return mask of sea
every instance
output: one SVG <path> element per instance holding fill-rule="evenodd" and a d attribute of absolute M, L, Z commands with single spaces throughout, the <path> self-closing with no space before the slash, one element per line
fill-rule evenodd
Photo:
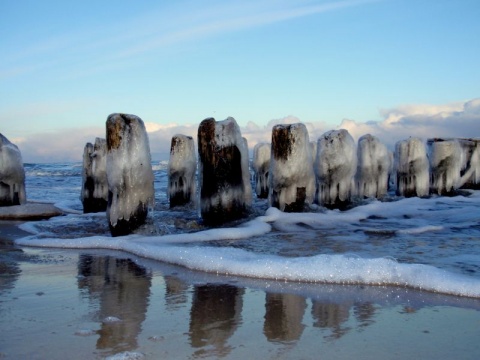
<path fill-rule="evenodd" d="M 62 359 L 66 356 L 72 359 L 313 359 L 406 359 L 479 359 L 480 352 L 480 191 L 464 190 L 453 196 L 431 196 L 424 198 L 403 198 L 391 193 L 382 200 L 362 199 L 343 211 L 311 205 L 301 213 L 284 213 L 268 206 L 267 200 L 255 198 L 247 218 L 212 228 L 203 224 L 194 205 L 170 209 L 167 196 L 167 161 L 152 161 L 155 178 L 155 203 L 144 225 L 129 236 L 111 237 L 105 213 L 83 214 L 80 200 L 83 163 L 25 164 L 27 200 L 31 202 L 53 203 L 66 214 L 42 221 L 30 221 L 18 224 L 28 235 L 16 240 L 16 248 L 0 247 L 0 358 Z"/>
<path fill-rule="evenodd" d="M 480 298 L 480 191 L 466 190 L 450 197 L 433 195 L 426 198 L 400 198 L 391 193 L 382 201 L 371 199 L 359 201 L 346 210 L 330 210 L 314 204 L 301 213 L 284 213 L 275 208 L 269 208 L 267 200 L 255 198 L 248 217 L 217 228 L 210 228 L 203 225 L 197 208 L 193 205 L 170 209 L 167 195 L 168 177 L 168 161 L 151 162 L 155 178 L 155 206 L 150 211 L 146 224 L 129 236 L 114 238 L 110 236 L 105 213 L 83 214 L 80 193 L 82 181 L 82 163 L 25 164 L 27 197 L 29 201 L 50 202 L 68 214 L 45 221 L 30 222 L 21 226 L 33 235 L 18 241 L 19 245 L 43 247 L 113 249 L 196 271 L 249 278 L 305 283 L 380 285 L 390 285 L 460 296 Z"/>

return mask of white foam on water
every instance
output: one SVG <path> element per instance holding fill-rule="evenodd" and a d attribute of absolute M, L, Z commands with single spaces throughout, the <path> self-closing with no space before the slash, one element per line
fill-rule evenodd
<path fill-rule="evenodd" d="M 311 256 L 286 257 L 275 255 L 258 253 L 228 246 L 208 246 L 199 242 L 218 240 L 237 240 L 255 238 L 251 241 L 262 241 L 262 235 L 270 233 L 272 226 L 303 223 L 315 228 L 329 227 L 354 228 L 374 216 L 381 216 L 403 226 L 392 228 L 403 236 L 416 235 L 423 232 L 448 231 L 450 227 L 459 227 L 478 226 L 478 212 L 472 211 L 480 205 L 480 192 L 475 192 L 469 197 L 433 197 L 428 199 L 410 198 L 393 202 L 382 202 L 375 200 L 347 211 L 327 211 L 323 213 L 284 213 L 275 208 L 267 209 L 265 215 L 235 227 L 212 229 L 191 233 L 160 236 L 131 235 L 123 237 L 96 236 L 71 239 L 48 238 L 42 239 L 34 236 L 17 240 L 18 245 L 49 247 L 114 249 L 128 252 L 139 256 L 182 266 L 194 270 L 236 276 L 298 282 L 405 286 L 440 293 L 480 298 L 480 278 L 454 273 L 429 265 L 400 263 L 390 257 L 372 258 L 340 254 L 320 254 Z M 478 255 L 472 255 L 474 260 L 478 262 Z"/>
<path fill-rule="evenodd" d="M 74 335 L 84 337 L 95 335 L 97 334 L 97 331 L 96 331 L 92 329 L 78 329 L 74 334 Z"/>
<path fill-rule="evenodd" d="M 143 353 L 137 352 L 126 351 L 126 352 L 119 353 L 109 356 L 104 359 L 108 360 L 141 360 L 146 359 L 146 357 Z"/>
<path fill-rule="evenodd" d="M 105 317 L 102 321 L 104 323 L 117 323 L 123 321 L 119 318 L 114 316 L 109 316 Z"/>
<path fill-rule="evenodd" d="M 422 226 L 417 228 L 405 229 L 397 230 L 396 232 L 400 234 L 419 234 L 432 231 L 440 231 L 444 229 L 444 227 L 442 226 Z"/>

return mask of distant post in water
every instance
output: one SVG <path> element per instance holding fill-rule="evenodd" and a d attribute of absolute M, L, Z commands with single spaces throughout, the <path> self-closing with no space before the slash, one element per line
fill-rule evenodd
<path fill-rule="evenodd" d="M 409 139 L 397 142 L 395 147 L 394 170 L 396 174 L 396 180 L 397 188 L 396 192 L 398 196 L 412 197 L 416 196 L 421 197 L 429 195 L 429 164 L 426 151 L 426 147 L 423 141 L 418 138 L 409 138 Z"/>
<path fill-rule="evenodd" d="M 288 125 L 277 125 L 272 128 L 271 157 L 270 166 L 269 205 L 286 212 L 303 212 L 305 204 L 313 204 L 315 188 L 315 177 L 312 165 L 311 149 L 310 148 L 308 131 L 304 124 L 300 123 Z"/>
<path fill-rule="evenodd" d="M 429 153 L 430 173 L 430 188 L 432 193 L 436 193 L 440 195 L 446 195 L 452 193 L 459 188 L 462 163 L 462 150 L 459 141 L 456 139 L 444 139 L 434 138 L 427 141 Z"/>
<path fill-rule="evenodd" d="M 188 204 L 195 200 L 195 188 L 196 158 L 194 141 L 192 137 L 179 134 L 172 136 L 169 162 L 168 167 L 168 192 L 170 207 L 171 208 Z"/>
<path fill-rule="evenodd" d="M 269 188 L 269 175 L 270 169 L 271 147 L 270 143 L 259 143 L 254 146 L 253 152 L 253 164 L 254 176 L 255 188 L 256 194 L 258 198 L 268 198 Z"/>
<path fill-rule="evenodd" d="M 200 123 L 198 131 L 199 174 L 200 194 L 200 212 L 204 222 L 209 225 L 217 225 L 229 221 L 244 217 L 252 201 L 252 191 L 250 181 L 250 175 L 248 167 L 248 150 L 245 142 L 241 135 L 240 129 L 234 118 L 230 117 L 225 120 L 216 122 L 214 118 L 207 118 Z"/>
<path fill-rule="evenodd" d="M 351 198 L 355 191 L 355 183 L 354 178 L 357 168 L 357 161 L 356 146 L 353 138 L 346 129 L 327 131 L 317 140 L 317 152 L 314 165 L 316 176 L 316 200 L 318 204 L 333 208 L 341 208 L 351 203 Z"/>
<path fill-rule="evenodd" d="M 107 148 L 105 139 L 97 138 L 95 140 L 95 144 L 87 143 L 84 148 L 83 161 L 82 187 L 80 199 L 82 201 L 84 213 L 90 213 L 106 211 L 108 200 L 108 184 L 106 170 L 106 152 Z"/>
<path fill-rule="evenodd" d="M 25 172 L 22 157 L 19 148 L 8 140 L 5 136 L 0 133 L 0 206 L 22 205 L 26 203 L 25 178 Z"/>
<path fill-rule="evenodd" d="M 376 137 L 369 134 L 367 134 L 359 138 L 357 152 L 358 162 L 356 176 L 355 174 L 357 195 L 361 198 L 365 197 L 376 198 L 381 198 L 386 195 L 388 190 L 389 174 L 391 166 L 391 162 L 390 155 L 386 146 Z"/>
<path fill-rule="evenodd" d="M 108 196 L 107 217 L 112 236 L 127 235 L 144 223 L 148 214 L 148 209 L 154 205 L 154 178 L 151 163 L 150 147 L 146 130 L 143 121 L 135 115 L 121 114 L 116 113 L 110 115 L 106 121 L 107 147 L 107 158 L 106 162 L 108 186 Z"/>
<path fill-rule="evenodd" d="M 459 186 L 461 188 L 475 189 L 480 190 L 480 139 L 459 139 L 463 154 L 462 159 L 462 163 L 461 176 Z"/>

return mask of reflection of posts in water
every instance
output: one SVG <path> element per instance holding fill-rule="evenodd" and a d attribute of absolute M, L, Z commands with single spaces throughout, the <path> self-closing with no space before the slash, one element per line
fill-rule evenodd
<path fill-rule="evenodd" d="M 195 287 L 192 302 L 190 325 L 190 339 L 192 347 L 201 348 L 208 346 L 212 346 L 216 356 L 223 356 L 228 354 L 231 350 L 230 346 L 226 346 L 227 341 L 234 333 L 241 321 L 241 314 L 243 303 L 243 296 L 244 290 L 231 285 L 204 285 Z"/>
<path fill-rule="evenodd" d="M 304 297 L 292 294 L 278 294 L 266 293 L 266 309 L 264 327 L 264 333 L 269 341 L 278 341 L 287 342 L 299 340 L 305 327 L 305 326 L 302 322 L 306 305 L 306 301 Z"/>
<path fill-rule="evenodd" d="M 374 317 L 376 310 L 375 306 L 371 303 L 369 302 L 365 302 L 367 303 L 355 303 L 353 309 L 355 317 L 359 323 L 360 328 L 361 327 L 365 327 L 374 323 L 373 317 Z"/>
<path fill-rule="evenodd" d="M 348 320 L 351 304 L 349 303 L 340 304 L 334 303 L 324 303 L 316 301 L 312 301 L 312 309 L 311 311 L 314 322 L 313 327 L 328 328 L 332 330 L 332 338 L 339 338 L 346 334 L 351 329 L 347 327 L 342 328 L 342 324 Z"/>
<path fill-rule="evenodd" d="M 146 270 L 128 259 L 117 259 L 110 257 L 82 256 L 79 263 L 79 273 L 84 276 L 79 283 L 79 287 L 88 289 L 91 299 L 98 299 L 100 308 L 98 314 L 99 319 L 103 322 L 98 332 L 97 349 L 107 349 L 112 353 L 137 349 L 137 337 L 141 329 L 141 324 L 145 319 L 150 292 L 151 276 Z M 104 321 L 108 317 L 117 318 L 121 321 Z"/>
<path fill-rule="evenodd" d="M 0 249 L 1 247 L 0 256 L 0 295 L 9 291 L 15 288 L 15 284 L 20 275 L 22 271 L 19 265 L 19 260 L 23 258 L 23 250 L 18 249 L 14 247 L 10 240 L 4 238 L 2 234 L 0 234 Z M 8 230 L 5 225 L 2 229 L 2 231 Z"/>
<path fill-rule="evenodd" d="M 165 284 L 165 292 L 166 290 L 165 299 L 166 305 L 169 310 L 174 310 L 179 305 L 187 303 L 188 299 L 187 295 L 188 285 L 184 282 L 178 278 L 174 276 L 169 276 L 164 276 Z"/>

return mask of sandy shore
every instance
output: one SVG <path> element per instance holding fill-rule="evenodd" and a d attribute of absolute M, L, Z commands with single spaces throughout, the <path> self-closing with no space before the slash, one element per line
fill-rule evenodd
<path fill-rule="evenodd" d="M 309 359 L 313 358 L 334 359 L 399 359 L 410 358 L 433 359 L 477 359 L 480 354 L 480 300 L 440 295 L 401 288 L 296 284 L 220 276 L 195 272 L 117 252 L 103 251 L 21 248 L 14 246 L 13 240 L 28 234 L 15 227 L 19 223 L 0 221 L 0 358 L 8 359 L 95 359 L 110 358 L 153 359 L 216 358 Z"/>

